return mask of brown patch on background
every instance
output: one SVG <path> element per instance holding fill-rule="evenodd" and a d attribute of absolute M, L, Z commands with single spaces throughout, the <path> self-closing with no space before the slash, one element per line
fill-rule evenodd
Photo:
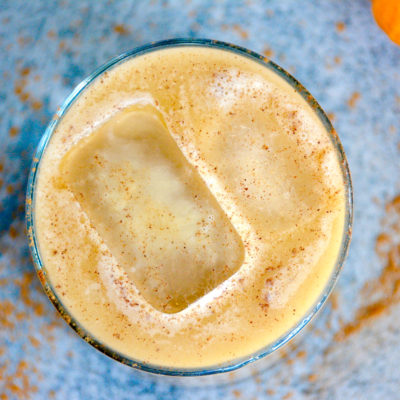
<path fill-rule="evenodd" d="M 121 35 L 128 35 L 130 33 L 128 29 L 122 24 L 117 24 L 113 26 L 113 31 L 118 34 Z"/>
<path fill-rule="evenodd" d="M 20 74 L 22 76 L 26 76 L 30 74 L 30 69 L 29 67 L 25 67 L 21 69 Z"/>
<path fill-rule="evenodd" d="M 201 26 L 196 22 L 195 22 L 190 25 L 190 29 L 196 32 L 198 32 L 201 28 Z"/>
<path fill-rule="evenodd" d="M 307 354 L 305 350 L 301 350 L 296 354 L 296 358 L 301 359 L 305 358 L 307 355 Z"/>
<path fill-rule="evenodd" d="M 243 39 L 248 39 L 249 35 L 248 34 L 240 25 L 236 24 L 234 25 L 233 26 L 233 30 Z"/>
<path fill-rule="evenodd" d="M 0 286 L 11 285 L 20 290 L 16 302 L 5 300 L 0 301 L 0 330 L 4 332 L 11 343 L 18 343 L 22 335 L 27 338 L 23 346 L 24 351 L 20 358 L 15 359 L 8 356 L 9 346 L 0 342 L 0 354 L 1 358 L 0 371 L 0 399 L 31 399 L 38 391 L 38 383 L 43 377 L 35 365 L 35 357 L 32 362 L 28 362 L 28 358 L 31 359 L 30 355 L 38 355 L 42 344 L 46 343 L 48 348 L 54 337 L 54 327 L 62 325 L 61 320 L 54 310 L 55 319 L 49 323 L 45 323 L 37 318 L 44 314 L 44 308 L 40 300 L 35 298 L 35 294 L 41 292 L 39 283 L 33 271 L 20 272 L 20 276 L 14 280 L 8 279 L 0 282 Z M 10 235 L 14 237 L 17 233 L 12 226 L 9 231 Z M 9 265 L 15 265 L 16 261 L 11 259 Z"/>
<path fill-rule="evenodd" d="M 14 92 L 16 96 L 18 96 L 21 101 L 26 101 L 29 96 L 25 91 L 25 88 L 27 84 L 27 82 L 25 78 L 23 78 L 21 79 L 16 81 L 14 88 Z"/>
<path fill-rule="evenodd" d="M 0 382 L 2 383 L 0 391 L 0 399 L 30 399 L 32 395 L 38 391 L 37 381 L 41 378 L 34 364 L 30 364 L 24 359 L 10 361 L 7 357 L 3 357 L 4 364 L 0 366 Z M 22 331 L 25 336 L 26 332 L 22 330 L 20 323 L 31 318 L 32 315 L 41 315 L 43 311 L 42 305 L 32 299 L 31 294 L 32 289 L 31 284 L 33 277 L 33 273 L 27 272 L 19 279 L 13 282 L 7 281 L 7 285 L 13 283 L 20 289 L 20 294 L 19 298 L 27 308 L 27 312 L 18 310 L 18 304 L 14 304 L 7 300 L 0 301 L 0 330 L 8 332 L 7 336 L 12 342 Z M 30 345 L 35 349 L 41 344 L 35 337 L 29 336 Z M 0 355 L 5 355 L 7 351 L 7 346 L 0 346 Z M 15 236 L 13 232 L 14 228 L 10 228 L 10 236 Z M 37 325 L 35 323 L 34 328 L 36 332 Z"/>
<path fill-rule="evenodd" d="M 263 51 L 263 55 L 267 58 L 269 58 L 273 57 L 274 53 L 274 52 L 271 48 L 267 46 L 268 47 L 265 47 Z"/>
<path fill-rule="evenodd" d="M 345 23 L 341 21 L 340 21 L 336 23 L 336 31 L 340 33 L 344 31 L 346 27 Z"/>
<path fill-rule="evenodd" d="M 41 109 L 42 107 L 42 103 L 40 101 L 36 100 L 35 100 L 33 101 L 32 101 L 31 105 L 33 109 L 33 110 L 37 111 Z"/>
<path fill-rule="evenodd" d="M 15 126 L 13 126 L 9 129 L 9 133 L 10 137 L 12 137 L 16 136 L 19 132 L 19 128 Z"/>
<path fill-rule="evenodd" d="M 34 271 L 28 271 L 30 272 L 25 272 L 21 278 L 15 280 L 14 283 L 20 290 L 20 299 L 23 301 L 24 305 L 32 309 L 34 313 L 39 316 L 43 315 L 44 312 L 42 303 L 33 300 L 31 294 L 31 287 L 33 282 L 36 277 Z M 37 283 L 37 281 L 34 282 Z"/>
<path fill-rule="evenodd" d="M 288 400 L 292 398 L 293 398 L 293 392 L 289 392 L 281 399 L 284 400 Z"/>
<path fill-rule="evenodd" d="M 355 91 L 351 96 L 347 102 L 348 107 L 351 108 L 355 108 L 361 96 L 359 92 Z"/>
<path fill-rule="evenodd" d="M 20 360 L 13 374 L 6 374 L 5 368 L 0 370 L 0 379 L 3 384 L 4 392 L 0 394 L 0 398 L 4 399 L 8 399 L 6 392 L 10 393 L 12 399 L 13 398 L 22 400 L 25 399 L 30 399 L 32 394 L 36 393 L 38 390 L 38 386 L 32 383 L 31 382 L 32 372 L 35 372 L 36 368 L 30 368 L 27 362 L 23 360 Z M 7 364 L 4 366 L 7 367 Z"/>
<path fill-rule="evenodd" d="M 32 37 L 29 37 L 19 36 L 17 39 L 19 46 L 23 47 L 33 42 L 33 41 Z"/>
<path fill-rule="evenodd" d="M 18 235 L 18 231 L 14 228 L 16 227 L 11 226 L 9 230 L 9 234 L 12 239 L 15 239 Z"/>
<path fill-rule="evenodd" d="M 3 300 L 5 301 L 0 302 L 0 325 L 1 329 L 13 328 L 14 327 L 14 323 L 12 318 L 12 314 L 13 316 L 15 310 L 15 306 L 8 300 Z"/>
<path fill-rule="evenodd" d="M 235 398 L 240 398 L 241 396 L 241 391 L 240 391 L 236 389 L 232 391 L 232 395 L 233 394 Z"/>
<path fill-rule="evenodd" d="M 332 292 L 329 298 L 329 300 L 331 304 L 332 310 L 337 310 L 338 308 L 338 294 L 335 290 L 334 292 Z"/>
<path fill-rule="evenodd" d="M 384 267 L 379 277 L 367 282 L 364 286 L 361 292 L 364 299 L 374 299 L 358 310 L 353 321 L 343 326 L 339 332 L 334 336 L 337 341 L 343 340 L 362 329 L 364 326 L 380 316 L 387 313 L 393 305 L 400 303 L 400 194 L 387 204 L 385 208 L 386 215 L 383 221 L 384 231 L 377 236 L 375 249 L 377 254 L 384 262 Z"/>
<path fill-rule="evenodd" d="M 313 381 L 314 383 L 317 379 L 317 375 L 313 373 L 313 374 L 308 375 L 307 380 L 312 383 Z"/>
<path fill-rule="evenodd" d="M 328 113 L 327 112 L 327 116 L 329 120 L 333 123 L 335 121 L 336 117 L 336 115 L 332 112 Z"/>
<path fill-rule="evenodd" d="M 29 340 L 33 347 L 38 348 L 40 345 L 41 344 L 39 340 L 32 336 L 28 336 Z"/>
<path fill-rule="evenodd" d="M 16 81 L 14 87 L 14 94 L 18 97 L 21 102 L 29 102 L 33 110 L 38 111 L 42 108 L 42 102 L 33 98 L 32 100 L 31 97 L 26 88 L 28 83 L 27 79 L 31 71 L 29 68 L 23 68 L 20 72 L 21 78 Z M 15 131 L 16 127 L 12 127 L 10 131 L 10 136 L 16 135 L 17 131 Z M 37 75 L 33 80 L 38 80 Z"/>

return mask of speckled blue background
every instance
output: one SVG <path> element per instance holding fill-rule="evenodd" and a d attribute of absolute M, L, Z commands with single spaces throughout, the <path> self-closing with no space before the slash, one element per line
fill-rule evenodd
<path fill-rule="evenodd" d="M 138 399 L 143 400 L 196 399 L 400 399 L 400 305 L 395 302 L 380 315 L 354 334 L 340 341 L 332 339 L 368 300 L 359 294 L 362 288 L 380 275 L 385 263 L 375 252 L 375 238 L 383 230 L 384 205 L 400 192 L 400 47 L 392 43 L 374 23 L 368 0 L 311 0 L 231 1 L 227 0 L 157 1 L 46 1 L 0 0 L 0 399 Z M 353 177 L 355 197 L 355 214 L 353 238 L 348 259 L 335 292 L 334 301 L 327 306 L 304 341 L 285 355 L 279 363 L 242 381 L 193 389 L 162 380 L 156 382 L 106 357 L 82 341 L 59 317 L 42 291 L 29 258 L 24 229 L 24 195 L 30 162 L 35 148 L 50 118 L 76 84 L 111 57 L 141 44 L 173 37 L 205 37 L 232 42 L 268 55 L 302 82 L 331 116 L 346 151 Z"/>

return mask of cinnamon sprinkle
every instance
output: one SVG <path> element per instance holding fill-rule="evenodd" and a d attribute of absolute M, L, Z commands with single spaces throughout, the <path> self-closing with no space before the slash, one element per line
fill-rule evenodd
<path fill-rule="evenodd" d="M 263 51 L 263 55 L 268 59 L 272 57 L 273 57 L 274 53 L 274 52 L 271 48 L 267 46 Z"/>
<path fill-rule="evenodd" d="M 128 35 L 130 33 L 128 29 L 127 29 L 125 25 L 121 24 L 116 24 L 118 25 L 114 25 L 113 30 L 116 33 L 120 35 Z"/>
<path fill-rule="evenodd" d="M 357 92 L 353 92 L 353 93 L 349 99 L 347 103 L 348 107 L 352 109 L 356 106 L 361 96 L 359 92 L 355 91 Z"/>
<path fill-rule="evenodd" d="M 336 29 L 338 33 L 340 33 L 344 31 L 346 27 L 345 23 L 341 21 L 340 21 L 336 23 Z"/>
<path fill-rule="evenodd" d="M 246 40 L 249 37 L 248 32 L 245 31 L 240 25 L 236 24 L 233 26 L 233 30 L 237 33 L 238 33 L 241 38 Z"/>
<path fill-rule="evenodd" d="M 357 312 L 353 321 L 343 326 L 341 330 L 335 335 L 335 339 L 339 341 L 343 340 L 362 329 L 366 324 L 371 322 L 380 316 L 387 313 L 393 305 L 400 303 L 400 217 L 400 194 L 385 206 L 387 214 L 383 222 L 385 227 L 383 232 L 377 236 L 376 243 L 376 251 L 379 257 L 386 263 L 380 276 L 366 283 L 361 291 L 364 298 L 368 299 L 374 296 L 376 300 L 361 307 Z"/>

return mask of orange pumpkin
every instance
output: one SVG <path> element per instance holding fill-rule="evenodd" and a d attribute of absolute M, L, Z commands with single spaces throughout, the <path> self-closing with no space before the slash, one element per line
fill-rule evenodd
<path fill-rule="evenodd" d="M 400 45 L 400 0 L 372 0 L 372 11 L 375 19 L 377 23 L 384 32 L 388 35 L 391 40 Z"/>

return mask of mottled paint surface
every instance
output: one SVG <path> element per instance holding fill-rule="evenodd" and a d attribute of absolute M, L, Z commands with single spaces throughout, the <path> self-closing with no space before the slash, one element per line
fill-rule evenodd
<path fill-rule="evenodd" d="M 399 218 L 393 215 L 385 222 L 385 205 L 400 192 L 400 49 L 383 34 L 373 21 L 368 0 L 339 1 L 335 0 L 215 1 L 101 1 L 91 2 L 2 0 L 0 4 L 0 399 L 108 399 L 112 398 L 127 399 L 290 399 L 399 398 L 400 376 L 400 305 L 394 292 L 386 291 L 384 307 L 361 328 L 356 323 L 352 336 L 342 327 L 353 321 L 362 305 L 374 304 L 373 296 L 364 296 L 366 282 L 373 288 L 386 264 L 385 257 L 379 257 L 375 249 L 376 237 L 393 223 L 400 224 Z M 108 358 L 85 343 L 58 316 L 42 290 L 29 257 L 27 240 L 24 234 L 24 198 L 28 172 L 34 150 L 49 120 L 75 85 L 111 57 L 141 44 L 173 37 L 205 37 L 232 42 L 265 54 L 298 78 L 332 117 L 347 154 L 353 178 L 355 205 L 353 240 L 348 259 L 332 299 L 300 344 L 287 350 L 281 361 L 264 370 L 254 370 L 251 378 L 225 385 L 202 386 L 195 389 L 165 380 L 154 380 Z"/>

